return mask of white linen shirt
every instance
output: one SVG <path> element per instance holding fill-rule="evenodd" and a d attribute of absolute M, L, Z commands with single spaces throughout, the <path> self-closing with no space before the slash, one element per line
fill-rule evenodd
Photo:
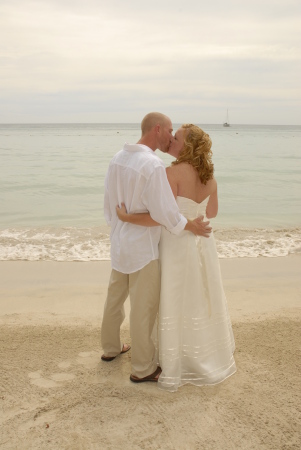
<path fill-rule="evenodd" d="M 111 264 L 113 269 L 126 274 L 136 272 L 153 260 L 158 259 L 159 255 L 158 245 L 161 233 L 161 226 L 149 227 L 140 226 L 120 221 L 116 213 L 116 206 L 124 202 L 128 212 L 133 213 L 149 212 L 152 218 L 167 228 L 171 233 L 178 234 L 184 229 L 188 219 L 181 215 L 168 181 L 163 161 L 148 146 L 137 144 L 125 144 L 123 149 L 118 152 L 111 160 L 105 180 L 104 213 L 106 221 L 111 227 Z"/>

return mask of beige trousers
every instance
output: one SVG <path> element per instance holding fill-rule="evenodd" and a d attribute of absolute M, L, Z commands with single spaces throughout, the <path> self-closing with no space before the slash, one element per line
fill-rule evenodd
<path fill-rule="evenodd" d="M 125 317 L 124 308 L 124 303 L 129 294 L 131 307 L 130 318 L 130 331 L 132 343 L 131 354 L 132 374 L 140 378 L 144 377 L 152 373 L 156 370 L 158 361 L 155 346 L 151 336 L 152 334 L 159 306 L 160 292 L 160 277 L 159 260 L 153 260 L 139 271 L 129 274 L 124 274 L 112 269 L 104 311 L 101 332 L 101 340 L 103 351 L 106 356 L 115 356 L 120 353 L 123 345 L 120 340 L 120 327 Z"/>

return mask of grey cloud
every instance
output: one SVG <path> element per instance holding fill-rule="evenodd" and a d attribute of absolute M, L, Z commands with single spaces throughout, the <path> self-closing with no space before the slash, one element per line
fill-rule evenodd
<path fill-rule="evenodd" d="M 84 121 L 140 121 L 140 113 L 153 109 L 168 111 L 180 121 L 191 115 L 192 121 L 205 116 L 209 122 L 217 122 L 227 106 L 237 111 L 236 120 L 267 123 L 290 121 L 295 124 L 300 100 L 300 84 L 298 76 L 301 67 L 300 46 L 300 7 L 297 1 L 263 1 L 243 2 L 236 0 L 203 2 L 195 1 L 154 1 L 146 5 L 135 0 L 126 3 L 118 0 L 108 2 L 68 0 L 12 1 L 0 4 L 0 50 L 1 54 L 0 77 L 3 92 L 0 108 L 0 121 Z"/>

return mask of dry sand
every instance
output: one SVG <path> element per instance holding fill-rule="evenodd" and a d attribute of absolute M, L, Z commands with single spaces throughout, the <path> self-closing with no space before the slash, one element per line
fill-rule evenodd
<path fill-rule="evenodd" d="M 7 449 L 212 449 L 301 449 L 300 420 L 300 370 L 298 366 L 298 348 L 300 340 L 301 259 L 297 255 L 283 258 L 272 258 L 220 260 L 237 347 L 235 357 L 238 369 L 236 374 L 220 385 L 202 387 L 184 386 L 176 393 L 161 392 L 154 383 L 134 384 L 130 382 L 130 352 L 109 363 L 101 362 L 100 333 L 101 316 L 110 271 L 109 262 L 81 263 L 29 262 L 0 262 L 1 390 L 0 394 L 1 414 L 0 448 Z M 123 342 L 130 342 L 127 319 L 122 329 Z"/>

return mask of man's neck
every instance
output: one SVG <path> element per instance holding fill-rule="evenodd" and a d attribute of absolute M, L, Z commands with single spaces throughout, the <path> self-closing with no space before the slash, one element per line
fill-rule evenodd
<path fill-rule="evenodd" d="M 149 137 L 145 136 L 146 137 L 141 137 L 139 141 L 136 143 L 139 144 L 144 145 L 148 147 L 154 151 L 157 149 L 157 144 L 154 140 Z"/>

